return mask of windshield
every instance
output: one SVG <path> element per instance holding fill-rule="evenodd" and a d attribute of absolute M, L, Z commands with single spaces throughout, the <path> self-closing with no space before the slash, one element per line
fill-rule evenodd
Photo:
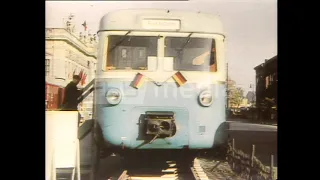
<path fill-rule="evenodd" d="M 158 37 L 142 36 L 131 36 L 113 35 L 108 37 L 108 45 L 107 66 L 107 70 L 127 69 L 140 70 L 147 70 L 147 56 L 157 56 L 157 43 Z"/>
<path fill-rule="evenodd" d="M 193 37 L 189 38 L 185 37 L 166 37 L 165 42 L 165 57 L 174 57 L 174 70 L 191 71 L 207 71 L 216 72 L 217 68 L 215 48 L 215 43 L 214 39 L 202 38 Z"/>

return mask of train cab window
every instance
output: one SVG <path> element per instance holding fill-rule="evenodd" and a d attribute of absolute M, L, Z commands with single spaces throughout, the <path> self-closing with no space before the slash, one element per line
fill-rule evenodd
<path fill-rule="evenodd" d="M 206 38 L 196 38 L 196 37 L 188 39 L 187 37 L 166 37 L 165 42 L 165 57 L 174 57 L 174 70 L 191 71 L 205 71 L 216 72 L 217 68 L 215 40 Z"/>
<path fill-rule="evenodd" d="M 113 35 L 108 37 L 108 50 L 107 60 L 106 66 L 107 70 L 119 70 L 123 69 L 142 70 L 147 70 L 148 64 L 147 65 L 148 60 L 148 56 L 157 56 L 157 43 L 158 37 L 142 36 L 125 36 Z"/>

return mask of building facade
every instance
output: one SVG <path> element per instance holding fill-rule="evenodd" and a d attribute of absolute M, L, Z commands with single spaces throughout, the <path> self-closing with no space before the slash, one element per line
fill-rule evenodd
<path fill-rule="evenodd" d="M 83 77 L 78 87 L 85 87 L 90 81 L 94 79 L 95 74 L 97 54 L 96 49 L 97 42 L 93 35 L 86 33 L 82 33 L 78 35 L 68 27 L 72 25 L 69 21 L 66 28 L 46 28 L 46 34 L 45 38 L 46 44 L 45 66 L 46 78 L 46 101 L 47 109 L 54 110 L 60 108 L 62 101 L 64 88 L 72 79 L 73 75 L 80 75 Z M 88 112 L 89 114 L 92 110 L 92 96 L 86 98 L 80 105 L 79 110 Z"/>
<path fill-rule="evenodd" d="M 276 109 L 277 101 L 277 84 L 278 80 L 277 75 L 277 55 L 272 58 L 267 60 L 253 69 L 256 71 L 256 105 L 258 109 L 259 113 L 259 118 L 262 119 L 270 119 L 273 114 L 273 109 Z"/>

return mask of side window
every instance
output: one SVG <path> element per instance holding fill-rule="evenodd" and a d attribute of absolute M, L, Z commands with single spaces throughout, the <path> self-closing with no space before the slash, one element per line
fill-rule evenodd
<path fill-rule="evenodd" d="M 213 39 L 211 47 L 210 62 L 210 72 L 217 72 L 217 67 L 216 52 L 216 47 L 215 42 Z"/>

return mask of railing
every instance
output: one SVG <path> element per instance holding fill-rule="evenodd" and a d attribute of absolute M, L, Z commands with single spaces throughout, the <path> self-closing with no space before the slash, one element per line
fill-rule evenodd
<path fill-rule="evenodd" d="M 270 167 L 268 167 L 262 164 L 260 160 L 255 157 L 255 145 L 252 145 L 252 150 L 251 155 L 245 154 L 243 151 L 236 149 L 235 142 L 234 138 L 233 140 L 232 138 L 232 142 L 228 144 L 227 161 L 228 159 L 229 164 L 234 172 L 238 174 L 242 177 L 251 180 L 259 179 L 270 180 L 276 180 L 277 178 L 277 173 L 275 173 L 274 162 L 274 157 L 275 156 L 271 155 L 271 162 Z"/>
<path fill-rule="evenodd" d="M 78 99 L 78 103 L 82 102 L 86 97 L 88 97 L 89 94 L 94 91 L 94 85 L 95 79 L 92 79 L 91 82 L 86 85 L 87 86 L 83 88 L 82 91 L 83 91 L 82 94 Z"/>

